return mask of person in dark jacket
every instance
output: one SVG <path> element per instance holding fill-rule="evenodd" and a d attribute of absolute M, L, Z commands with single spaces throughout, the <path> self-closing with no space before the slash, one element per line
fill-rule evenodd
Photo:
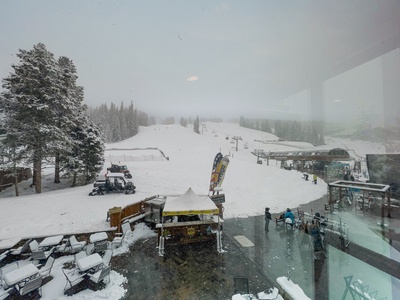
<path fill-rule="evenodd" d="M 269 213 L 269 209 L 271 208 L 267 207 L 265 209 L 265 229 L 268 233 L 269 229 L 269 223 L 272 218 L 272 216 L 270 212 Z"/>

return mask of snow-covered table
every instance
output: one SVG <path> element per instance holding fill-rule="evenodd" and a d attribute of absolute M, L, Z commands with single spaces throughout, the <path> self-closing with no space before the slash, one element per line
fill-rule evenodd
<path fill-rule="evenodd" d="M 96 269 L 101 265 L 103 264 L 103 261 L 101 257 L 98 253 L 96 253 L 91 255 L 90 255 L 80 259 L 77 261 L 77 265 L 79 269 L 81 272 L 85 272 L 91 269 Z"/>
<path fill-rule="evenodd" d="M 58 235 L 56 236 L 46 237 L 43 241 L 39 243 L 39 248 L 46 248 L 57 245 L 60 243 L 64 236 L 62 235 Z"/>
<path fill-rule="evenodd" d="M 38 268 L 34 265 L 30 263 L 30 264 L 25 265 L 8 273 L 4 274 L 3 278 L 4 278 L 5 283 L 9 286 L 13 286 L 14 285 L 38 274 L 39 272 Z"/>
<path fill-rule="evenodd" d="M 90 235 L 89 239 L 91 243 L 95 243 L 107 240 L 108 238 L 108 236 L 106 232 L 98 232 L 96 233 L 95 233 L 91 235 Z"/>

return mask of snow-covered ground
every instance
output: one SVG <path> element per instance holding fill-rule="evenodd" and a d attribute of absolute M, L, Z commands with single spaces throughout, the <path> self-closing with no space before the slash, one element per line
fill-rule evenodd
<path fill-rule="evenodd" d="M 270 207 L 272 211 L 282 211 L 288 207 L 295 207 L 319 198 L 327 193 L 327 185 L 321 180 L 315 185 L 302 179 L 302 174 L 295 171 L 288 171 L 280 168 L 280 163 L 273 160 L 266 164 L 256 164 L 256 157 L 250 152 L 256 149 L 262 149 L 266 151 L 315 148 L 312 144 L 285 141 L 279 142 L 276 136 L 258 131 L 247 129 L 232 123 L 216 123 L 206 122 L 202 134 L 196 134 L 190 126 L 186 128 L 179 125 L 157 125 L 141 128 L 138 135 L 122 142 L 108 145 L 105 155 L 107 162 L 99 177 L 104 176 L 106 167 L 112 162 L 128 165 L 136 187 L 136 193 L 132 195 L 118 194 L 110 194 L 102 196 L 88 196 L 93 185 L 59 189 L 68 185 L 67 180 L 58 185 L 53 184 L 52 169 L 48 168 L 44 169 L 43 194 L 35 194 L 33 189 L 29 187 L 30 182 L 24 182 L 19 185 L 21 197 L 14 197 L 14 189 L 10 188 L 0 193 L 0 248 L 8 247 L 25 238 L 99 231 L 109 229 L 109 225 L 106 221 L 106 214 L 109 208 L 128 205 L 154 195 L 174 195 L 183 194 L 190 186 L 196 194 L 207 195 L 214 156 L 219 152 L 229 156 L 230 162 L 222 185 L 226 198 L 224 218 L 256 216 L 263 214 L 266 206 Z M 386 153 L 383 144 L 358 141 L 350 141 L 327 138 L 327 144 L 324 148 L 338 147 L 352 149 L 359 157 L 367 153 Z M 111 275 L 111 284 L 97 296 L 91 291 L 82 292 L 70 299 L 94 299 L 99 296 L 109 299 L 118 299 L 125 293 L 120 285 L 124 280 L 122 276 L 113 271 Z M 43 299 L 61 299 L 64 282 L 60 271 L 63 261 L 59 260 L 52 273 L 55 278 L 43 287 Z M 230 143 L 233 136 L 241 136 L 236 152 L 236 144 Z M 140 236 L 144 236 L 154 234 L 150 231 L 140 227 Z M 163 160 L 160 150 L 170 159 Z M 160 149 L 128 150 L 135 148 L 150 148 Z M 269 140 L 273 143 L 260 143 L 259 140 Z M 247 142 L 248 150 L 244 147 Z"/>

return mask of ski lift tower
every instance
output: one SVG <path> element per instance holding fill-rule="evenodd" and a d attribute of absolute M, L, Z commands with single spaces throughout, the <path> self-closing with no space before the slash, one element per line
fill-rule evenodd
<path fill-rule="evenodd" d="M 236 141 L 236 151 L 238 151 L 238 141 L 243 139 L 240 137 L 242 136 L 233 136 L 232 139 Z"/>
<path fill-rule="evenodd" d="M 200 125 L 202 129 L 202 135 L 204 132 L 204 128 L 206 128 L 206 124 L 202 123 L 200 123 Z"/>

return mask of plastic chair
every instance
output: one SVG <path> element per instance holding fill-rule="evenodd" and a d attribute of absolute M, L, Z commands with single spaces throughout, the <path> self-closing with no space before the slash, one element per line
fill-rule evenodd
<path fill-rule="evenodd" d="M 25 296 L 37 290 L 38 291 L 40 296 L 42 296 L 41 292 L 41 288 L 43 280 L 44 279 L 40 276 L 39 276 L 27 282 L 23 287 L 18 290 L 20 295 L 23 296 Z"/>
<path fill-rule="evenodd" d="M 103 257 L 103 264 L 108 267 L 110 264 L 111 259 L 112 257 L 113 251 L 109 249 L 107 249 Z"/>
<path fill-rule="evenodd" d="M 40 267 L 39 272 L 43 278 L 44 278 L 50 275 L 51 270 L 53 266 L 55 259 L 54 257 L 50 256 L 47 260 L 45 265 L 41 268 Z"/>

